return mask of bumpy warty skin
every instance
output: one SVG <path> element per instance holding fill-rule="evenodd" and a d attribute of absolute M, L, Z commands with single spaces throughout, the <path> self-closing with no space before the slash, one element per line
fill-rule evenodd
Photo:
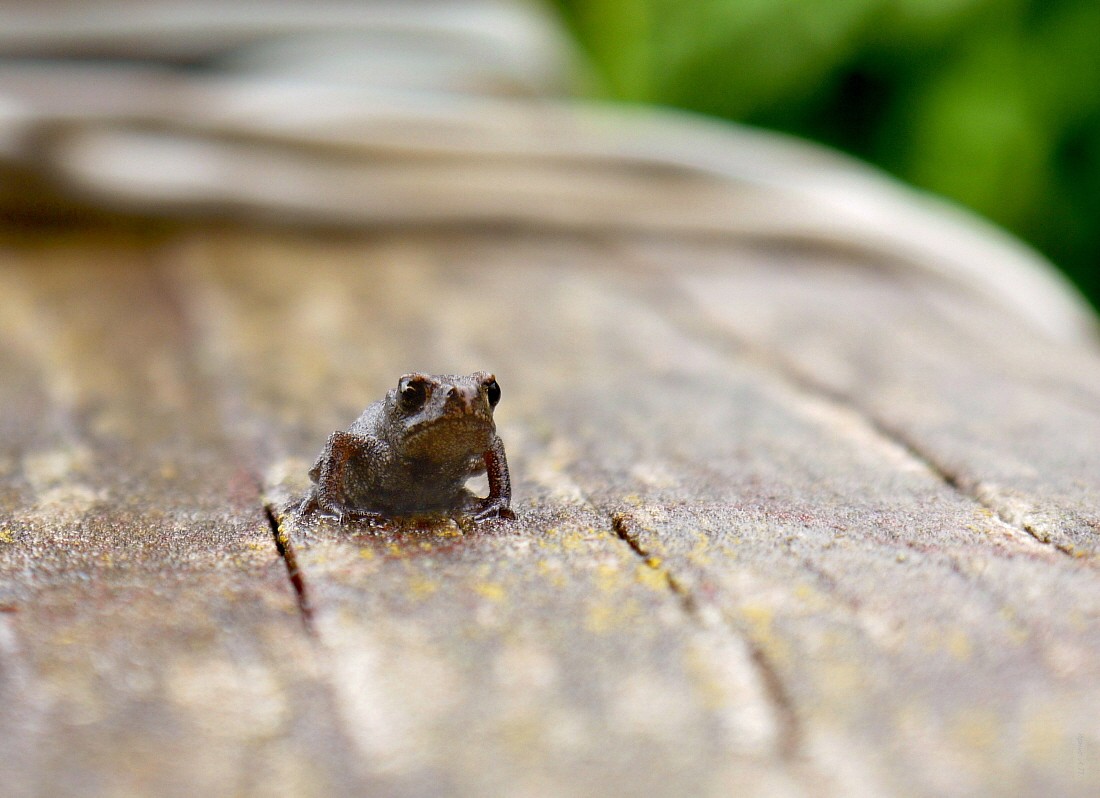
<path fill-rule="evenodd" d="M 469 513 L 480 519 L 510 516 L 510 481 L 503 444 L 496 433 L 493 411 L 501 395 L 494 375 L 479 371 L 470 375 L 448 375 L 406 374 L 386 397 L 368 406 L 346 431 L 333 433 L 309 474 L 315 485 L 300 507 L 303 513 L 313 512 L 346 520 L 378 520 L 422 513 Z M 490 495 L 481 500 L 464 487 L 469 478 L 489 471 Z"/>

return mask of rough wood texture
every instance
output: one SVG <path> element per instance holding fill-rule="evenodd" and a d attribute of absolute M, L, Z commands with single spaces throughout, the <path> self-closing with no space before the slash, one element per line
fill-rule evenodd
<path fill-rule="evenodd" d="M 6 795 L 303 793 L 346 790 L 355 784 L 350 750 L 334 727 L 317 657 L 302 629 L 294 596 L 256 498 L 256 483 L 244 453 L 219 422 L 218 407 L 194 363 L 187 320 L 148 261 L 149 251 L 131 241 L 106 242 L 81 237 L 64 244 L 40 242 L 3 247 L 1 280 L 3 296 L 3 513 L 0 525 L 0 701 L 0 745 Z"/>
<path fill-rule="evenodd" d="M 0 208 L 21 220 L 84 214 L 85 226 L 0 230 L 0 790 L 5 796 L 288 795 L 1094 796 L 1100 793 L 1100 367 L 1094 317 L 1021 245 L 821 151 L 755 133 L 671 118 L 505 97 L 557 85 L 541 29 L 519 5 L 473 4 L 439 20 L 436 4 L 285 4 L 265 17 L 254 6 L 138 16 L 127 2 L 0 10 L 0 52 L 147 57 L 149 64 L 0 64 Z M 496 371 L 505 392 L 497 417 L 512 466 L 517 522 L 374 531 L 298 526 L 280 510 L 300 490 L 322 442 L 409 371 Z M 366 77 L 354 87 L 318 78 L 325 63 Z M 362 46 L 390 35 L 397 26 L 411 36 L 402 52 Z M 318 224 L 317 230 L 248 227 L 256 220 Z M 204 69 L 171 71 L 180 58 Z"/>
<path fill-rule="evenodd" d="M 1083 445 L 1100 369 L 1095 352 L 1037 344 L 982 301 L 931 281 L 896 280 L 839 258 L 713 245 L 512 234 L 403 234 L 338 239 L 204 230 L 156 238 L 129 235 L 13 238 L 4 249 L 2 644 L 4 780 L 8 794 L 232 794 L 447 793 L 864 795 L 1093 794 L 1098 786 L 1100 607 L 1094 527 L 1096 454 Z M 307 465 L 325 438 L 408 368 L 470 370 L 495 369 L 506 391 L 498 416 L 516 479 L 517 524 L 369 534 L 283 524 L 306 593 L 296 597 L 264 513 L 303 487 Z"/>

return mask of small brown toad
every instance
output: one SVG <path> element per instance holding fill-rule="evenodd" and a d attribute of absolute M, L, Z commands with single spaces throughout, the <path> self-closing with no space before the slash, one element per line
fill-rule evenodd
<path fill-rule="evenodd" d="M 511 490 L 509 472 L 503 443 L 496 433 L 493 412 L 502 394 L 494 375 L 478 371 L 468 376 L 413 373 L 402 376 L 396 389 L 388 392 L 385 398 L 370 405 L 346 431 L 333 432 L 309 474 L 314 484 L 298 509 L 300 517 L 314 513 L 344 522 L 382 523 L 391 518 L 430 513 L 459 513 L 473 516 L 475 520 L 516 517 L 510 508 Z M 488 473 L 489 495 L 482 500 L 465 488 L 468 478 Z"/>

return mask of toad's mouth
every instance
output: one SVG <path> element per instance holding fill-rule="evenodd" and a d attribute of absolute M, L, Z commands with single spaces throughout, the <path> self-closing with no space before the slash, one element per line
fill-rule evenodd
<path fill-rule="evenodd" d="M 464 415 L 444 416 L 422 421 L 406 429 L 405 440 L 406 444 L 411 444 L 427 437 L 439 437 L 481 439 L 488 436 L 494 429 L 493 419 L 473 414 L 463 414 Z"/>

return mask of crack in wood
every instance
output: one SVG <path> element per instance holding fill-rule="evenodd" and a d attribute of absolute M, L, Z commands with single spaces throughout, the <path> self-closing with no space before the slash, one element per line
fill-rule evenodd
<path fill-rule="evenodd" d="M 289 536 L 278 519 L 275 511 L 269 504 L 265 504 L 263 509 L 272 533 L 277 551 L 285 565 L 290 582 L 295 594 L 298 608 L 306 631 L 311 635 L 316 634 L 313 625 L 313 613 L 304 577 L 298 565 L 295 550 Z"/>
<path fill-rule="evenodd" d="M 738 629 L 739 636 L 745 644 L 752 662 L 759 675 L 766 695 L 776 714 L 778 731 L 777 736 L 777 750 L 781 760 L 790 761 L 800 757 L 802 732 L 792 700 L 778 671 L 766 652 L 746 630 Z M 617 537 L 629 546 L 647 567 L 664 574 L 670 590 L 678 599 L 684 612 L 696 623 L 703 624 L 698 604 L 693 594 L 667 567 L 659 568 L 659 561 L 648 553 L 641 544 L 638 535 L 631 531 L 629 513 L 616 512 L 611 515 L 612 529 Z"/>
<path fill-rule="evenodd" d="M 611 515 L 613 530 L 618 538 L 626 543 L 643 561 L 646 566 L 660 573 L 662 569 L 658 567 L 657 560 L 642 548 L 637 536 L 630 532 L 627 519 L 628 515 L 617 511 Z M 685 612 L 693 617 L 698 617 L 698 607 L 694 597 L 686 587 L 678 580 L 674 576 L 669 569 L 665 568 L 663 573 L 670 589 L 679 599 Z"/>
<path fill-rule="evenodd" d="M 1056 541 L 1033 525 L 1009 512 L 985 483 L 978 480 L 965 479 L 939 461 L 902 431 L 886 423 L 861 406 L 851 397 L 828 388 L 781 359 L 775 358 L 776 366 L 787 371 L 785 376 L 800 388 L 808 392 L 815 393 L 855 413 L 879 436 L 901 448 L 910 457 L 956 493 L 990 512 L 1006 525 L 1030 537 L 1039 543 L 1072 558 L 1081 556 L 1077 549 L 1067 543 Z"/>
<path fill-rule="evenodd" d="M 680 331 L 699 342 L 720 352 L 727 352 L 733 344 L 745 359 L 753 361 L 777 376 L 799 392 L 843 408 L 862 420 L 869 430 L 886 442 L 900 448 L 910 458 L 959 495 L 994 514 L 1001 522 L 1068 557 L 1079 558 L 1083 554 L 1069 544 L 1055 541 L 1033 525 L 1013 516 L 993 497 L 980 480 L 967 480 L 954 472 L 907 435 L 880 418 L 853 397 L 826 385 L 775 351 L 768 349 L 725 328 L 720 329 L 701 316 L 690 296 L 673 278 L 652 281 L 656 288 L 634 289 L 631 293 L 647 305 L 658 300 L 666 315 Z"/>

